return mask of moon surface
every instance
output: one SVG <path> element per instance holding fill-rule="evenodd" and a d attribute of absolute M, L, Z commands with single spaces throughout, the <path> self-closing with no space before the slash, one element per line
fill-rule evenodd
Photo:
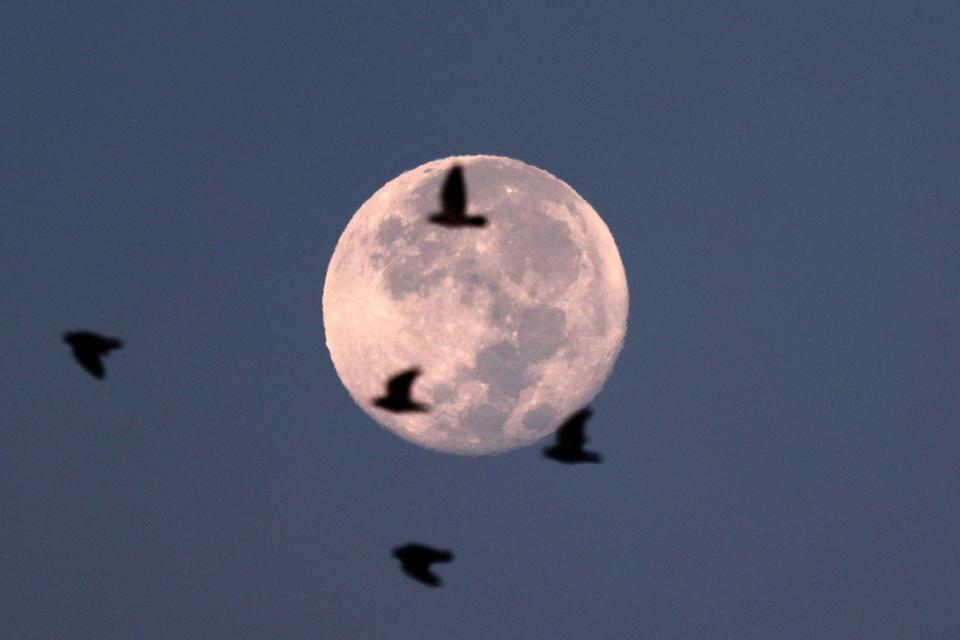
<path fill-rule="evenodd" d="M 373 419 L 402 438 L 421 446 L 449 453 L 475 455 L 497 453 L 528 445 L 551 433 L 570 414 L 589 403 L 605 382 L 621 349 L 626 331 L 628 292 L 623 264 L 611 233 L 594 209 L 566 183 L 539 169 L 508 157 L 458 156 L 426 163 L 397 177 L 375 192 L 353 216 L 338 242 L 327 271 L 322 300 L 326 342 L 339 377 L 354 401 Z M 481 228 L 448 228 L 429 223 L 428 215 L 439 210 L 439 196 L 448 168 L 457 163 L 463 167 L 469 214 L 486 216 L 489 224 Z M 372 406 L 371 399 L 384 393 L 385 382 L 398 372 L 417 366 L 423 371 L 413 384 L 412 399 L 429 404 L 429 412 L 396 414 Z"/>

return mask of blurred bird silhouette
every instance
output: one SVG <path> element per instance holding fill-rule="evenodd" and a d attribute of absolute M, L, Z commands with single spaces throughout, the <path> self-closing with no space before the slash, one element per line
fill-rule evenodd
<path fill-rule="evenodd" d="M 588 440 L 584 432 L 586 420 L 592 415 L 591 409 L 585 408 L 571 415 L 559 428 L 556 433 L 556 443 L 552 446 L 544 448 L 543 455 L 559 462 L 571 464 L 588 462 L 593 463 L 598 463 L 602 462 L 602 456 L 596 452 L 584 451 L 583 446 Z"/>
<path fill-rule="evenodd" d="M 105 378 L 105 372 L 102 357 L 108 355 L 110 351 L 122 348 L 122 343 L 120 339 L 107 337 L 87 331 L 66 332 L 63 337 L 63 341 L 71 345 L 73 356 L 82 367 L 96 378 L 101 379 Z"/>
<path fill-rule="evenodd" d="M 430 571 L 430 565 L 439 562 L 451 562 L 454 556 L 450 551 L 432 548 L 428 546 L 415 543 L 409 543 L 401 547 L 394 548 L 391 555 L 400 560 L 404 573 L 423 584 L 433 587 L 439 587 L 442 582 L 438 576 Z"/>
<path fill-rule="evenodd" d="M 412 368 L 394 376 L 387 383 L 385 396 L 374 399 L 374 405 L 386 410 L 399 413 L 406 412 L 423 412 L 428 410 L 428 405 L 411 400 L 411 389 L 414 379 L 421 374 L 420 368 Z"/>
<path fill-rule="evenodd" d="M 482 216 L 470 216 L 466 215 L 467 204 L 466 191 L 461 165 L 454 165 L 449 171 L 441 193 L 441 199 L 442 211 L 431 215 L 429 219 L 434 224 L 451 227 L 461 227 L 465 226 L 480 227 L 486 225 L 486 218 Z"/>

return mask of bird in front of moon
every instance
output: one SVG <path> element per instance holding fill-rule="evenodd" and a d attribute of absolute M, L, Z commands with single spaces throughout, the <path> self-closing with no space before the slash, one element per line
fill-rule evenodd
<path fill-rule="evenodd" d="M 103 336 L 91 331 L 72 331 L 64 334 L 63 340 L 71 346 L 73 355 L 77 362 L 89 373 L 97 379 L 103 379 L 106 373 L 102 358 L 114 350 L 121 349 L 123 344 L 121 339 Z"/>
<path fill-rule="evenodd" d="M 413 382 L 421 373 L 418 368 L 413 368 L 393 376 L 387 383 L 386 395 L 374 399 L 374 405 L 382 409 L 398 413 L 414 411 L 428 411 L 428 406 L 413 400 L 411 396 Z"/>
<path fill-rule="evenodd" d="M 455 164 L 448 172 L 441 194 L 442 211 L 430 216 L 430 221 L 435 224 L 453 227 L 483 227 L 486 223 L 486 218 L 478 215 L 467 215 L 467 206 L 466 187 L 464 181 L 462 167 Z"/>
<path fill-rule="evenodd" d="M 588 440 L 585 433 L 585 424 L 592 414 L 591 409 L 585 408 L 571 415 L 559 428 L 556 433 L 556 443 L 543 449 L 543 456 L 559 462 L 568 464 L 585 463 L 599 463 L 603 460 L 599 453 L 584 450 L 584 445 Z"/>
<path fill-rule="evenodd" d="M 493 454 L 529 445 L 554 431 L 565 418 L 594 399 L 610 373 L 624 341 L 628 306 L 627 281 L 616 243 L 601 217 L 573 188 L 549 173 L 514 159 L 495 156 L 460 156 L 428 162 L 395 178 L 374 193 L 353 216 L 340 237 L 327 269 L 322 302 L 326 343 L 339 378 L 357 405 L 377 422 L 405 440 L 436 451 L 472 455 Z M 485 226 L 452 230 L 429 220 L 455 166 L 470 189 L 470 209 L 485 215 Z M 392 413 L 370 401 L 382 393 L 385 380 L 416 365 L 422 372 L 414 386 L 416 401 L 430 406 L 430 411 Z"/>

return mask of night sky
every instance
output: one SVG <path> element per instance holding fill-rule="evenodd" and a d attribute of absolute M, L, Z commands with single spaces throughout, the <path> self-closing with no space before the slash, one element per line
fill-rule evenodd
<path fill-rule="evenodd" d="M 960 81 L 960 7 L 937 2 L 825 3 L 664 3 L 597 8 L 591 3 L 369 3 L 54 3 L 13 1 L 0 15 L 0 639 L 649 638 L 960 638 Z M 438 157 L 480 153 L 510 156 L 544 169 L 572 185 L 603 217 L 617 241 L 631 290 L 625 349 L 593 407 L 590 446 L 606 456 L 603 465 L 563 466 L 540 457 L 540 444 L 499 456 L 470 458 L 421 450 L 377 426 L 349 399 L 325 349 L 320 301 L 327 263 L 350 216 L 375 190 L 402 172 Z M 457 560 L 439 568 L 444 588 L 428 589 L 401 574 L 389 550 L 409 540 L 452 549 Z M 125 339 L 99 382 L 77 367 L 60 335 L 70 329 L 91 329 Z"/>

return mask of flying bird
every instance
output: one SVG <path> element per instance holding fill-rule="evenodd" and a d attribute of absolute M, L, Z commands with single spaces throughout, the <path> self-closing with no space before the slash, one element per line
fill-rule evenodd
<path fill-rule="evenodd" d="M 441 578 L 430 571 L 430 565 L 439 562 L 451 562 L 454 557 L 453 553 L 447 550 L 435 549 L 428 546 L 415 543 L 408 543 L 404 546 L 394 548 L 392 552 L 393 557 L 397 558 L 401 563 L 402 570 L 410 577 L 428 586 L 437 587 L 441 585 Z"/>
<path fill-rule="evenodd" d="M 462 227 L 466 226 L 481 227 L 487 223 L 486 218 L 482 216 L 468 216 L 466 212 L 467 206 L 466 189 L 463 177 L 463 171 L 461 165 L 454 165 L 449 171 L 441 193 L 441 201 L 442 211 L 431 215 L 429 219 L 434 224 L 451 227 Z"/>
<path fill-rule="evenodd" d="M 96 378 L 103 379 L 105 375 L 105 370 L 101 357 L 108 355 L 110 351 L 122 348 L 123 344 L 120 339 L 107 337 L 88 331 L 75 331 L 64 333 L 63 341 L 71 345 L 73 356 L 83 368 Z"/>
<path fill-rule="evenodd" d="M 373 400 L 374 405 L 383 409 L 397 413 L 408 412 L 423 412 L 428 410 L 428 405 L 411 400 L 411 388 L 415 378 L 421 374 L 420 368 L 413 368 L 402 372 L 390 378 L 386 386 L 386 395 Z"/>
<path fill-rule="evenodd" d="M 549 447 L 544 448 L 543 455 L 559 462 L 571 464 L 588 462 L 593 463 L 598 463 L 602 462 L 602 456 L 596 452 L 584 451 L 583 446 L 588 440 L 584 432 L 586 420 L 593 414 L 590 408 L 584 408 L 570 416 L 559 428 L 556 433 L 556 443 Z"/>

